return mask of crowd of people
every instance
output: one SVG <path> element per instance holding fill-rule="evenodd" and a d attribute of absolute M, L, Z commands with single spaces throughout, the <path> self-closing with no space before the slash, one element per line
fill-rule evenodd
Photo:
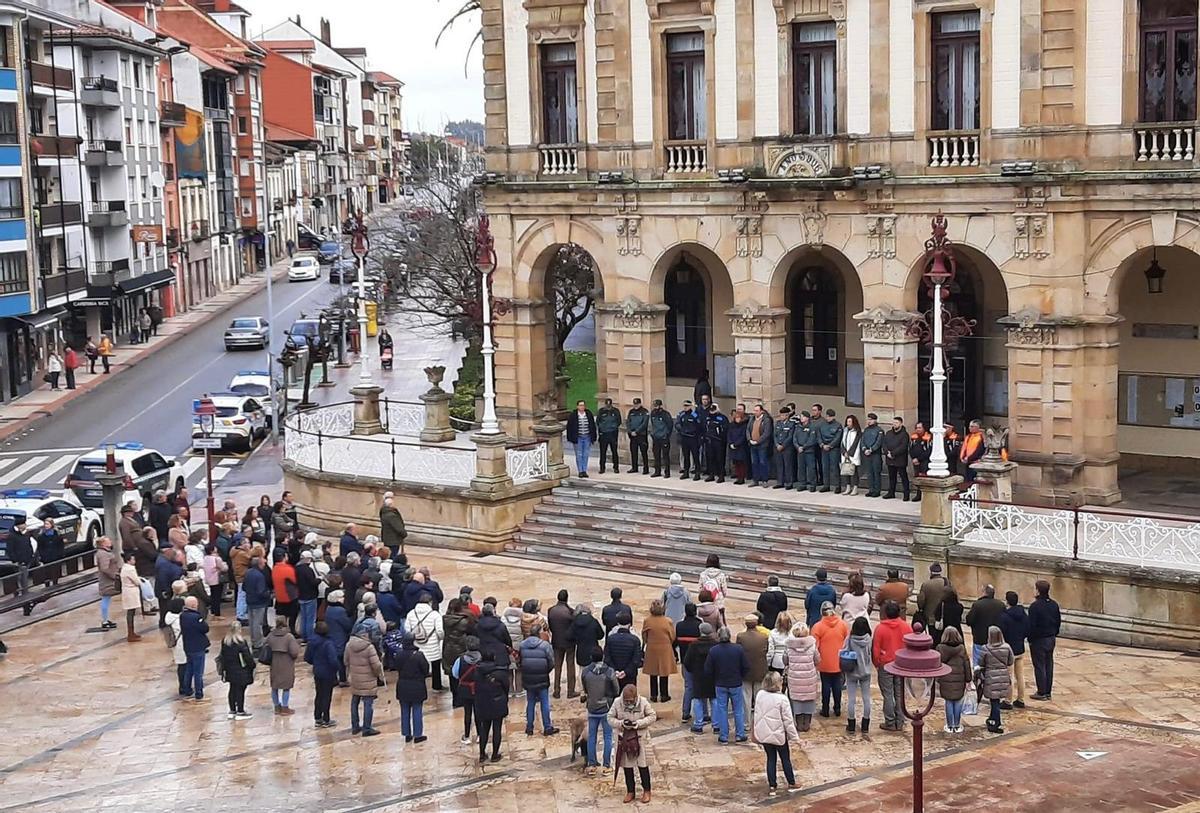
<path fill-rule="evenodd" d="M 706 372 L 695 386 L 695 401 L 686 400 L 674 416 L 657 399 L 649 410 L 637 397 L 626 415 L 609 399 L 593 414 L 585 401 L 579 400 L 567 426 L 567 439 L 574 447 L 578 477 L 587 478 L 592 444 L 599 444 L 599 473 L 620 471 L 620 435 L 624 428 L 629 450 L 629 471 L 655 477 L 672 476 L 673 445 L 677 447 L 679 479 L 724 483 L 729 475 L 735 484 L 803 491 L 857 495 L 861 485 L 867 497 L 894 498 L 920 500 L 920 490 L 912 487 L 910 476 L 927 474 L 934 437 L 920 420 L 910 433 L 900 415 L 881 425 L 877 413 L 866 413 L 864 425 L 853 413 L 840 420 L 835 410 L 816 402 L 807 410 L 799 410 L 794 402 L 781 406 L 773 417 L 762 402 L 750 408 L 739 402 L 728 417 L 714 400 Z M 985 454 L 981 422 L 972 420 L 963 438 L 952 423 L 945 424 L 943 442 L 951 473 L 961 474 L 968 483 L 974 479 L 972 465 Z M 884 469 L 888 475 L 884 493 Z"/>

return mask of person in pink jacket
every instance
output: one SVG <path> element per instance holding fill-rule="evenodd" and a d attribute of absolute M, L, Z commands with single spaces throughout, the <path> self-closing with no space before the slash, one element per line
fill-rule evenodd
<path fill-rule="evenodd" d="M 799 622 L 792 630 L 786 645 L 785 664 L 789 696 L 792 711 L 797 727 L 801 731 L 809 731 L 820 685 L 818 669 L 819 653 L 815 639 L 810 635 L 808 625 Z"/>

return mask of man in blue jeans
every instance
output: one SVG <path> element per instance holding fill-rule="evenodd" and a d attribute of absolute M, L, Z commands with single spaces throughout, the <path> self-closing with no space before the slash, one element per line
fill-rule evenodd
<path fill-rule="evenodd" d="M 596 441 L 598 436 L 596 420 L 593 414 L 587 407 L 585 401 L 579 400 L 576 406 L 576 411 L 569 419 L 567 425 L 567 439 L 574 447 L 578 476 L 582 478 L 588 478 L 587 468 L 591 445 Z"/>
<path fill-rule="evenodd" d="M 554 662 L 553 650 L 549 642 L 541 637 L 543 631 L 541 623 L 536 623 L 531 626 L 529 636 L 522 641 L 519 648 L 522 685 L 526 693 L 526 735 L 532 735 L 534 730 L 535 706 L 540 705 L 544 736 L 551 736 L 559 731 L 552 724 L 550 710 L 550 676 Z"/>
<path fill-rule="evenodd" d="M 587 767 L 599 767 L 596 754 L 598 733 L 602 728 L 604 736 L 604 749 L 603 768 L 608 769 L 611 765 L 611 759 L 613 732 L 607 716 L 612 704 L 620 693 L 620 689 L 614 670 L 603 662 L 603 652 L 598 648 L 591 653 L 591 664 L 582 671 L 581 679 L 588 715 L 588 736 Z"/>
<path fill-rule="evenodd" d="M 209 648 L 209 626 L 198 611 L 198 599 L 189 595 L 185 600 L 185 608 L 180 618 L 180 628 L 187 665 L 184 682 L 185 696 L 198 701 L 204 699 L 203 691 L 206 654 Z"/>
<path fill-rule="evenodd" d="M 722 627 L 717 635 L 717 644 L 709 651 L 705 664 L 705 673 L 714 680 L 716 695 L 713 711 L 713 722 L 721 744 L 729 743 L 729 730 L 728 707 L 732 702 L 737 742 L 747 742 L 744 699 L 742 689 L 743 682 L 750 669 L 748 659 L 743 648 L 731 641 L 731 634 L 728 627 Z"/>

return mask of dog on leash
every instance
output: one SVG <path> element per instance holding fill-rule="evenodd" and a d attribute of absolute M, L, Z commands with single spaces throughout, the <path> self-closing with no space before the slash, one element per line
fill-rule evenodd
<path fill-rule="evenodd" d="M 569 720 L 569 728 L 571 737 L 572 749 L 570 761 L 573 765 L 577 754 L 582 756 L 586 766 L 587 758 L 587 726 L 585 718 L 576 717 Z"/>

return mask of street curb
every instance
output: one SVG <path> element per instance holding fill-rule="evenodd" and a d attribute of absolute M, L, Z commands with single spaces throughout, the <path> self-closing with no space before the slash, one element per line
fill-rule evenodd
<path fill-rule="evenodd" d="M 107 376 L 101 375 L 86 385 L 79 386 L 73 391 L 53 404 L 38 410 L 26 418 L 6 424 L 0 428 L 0 441 L 6 440 L 19 433 L 35 428 L 76 399 L 118 378 L 124 371 L 133 369 L 144 361 L 155 356 L 158 352 L 190 334 L 209 320 L 205 319 L 196 322 L 191 328 L 177 332 L 165 338 L 151 351 L 143 353 L 133 360 L 122 365 Z M 248 298 L 258 293 L 266 287 L 265 276 L 259 285 L 247 291 L 241 296 L 209 312 L 210 317 L 219 315 L 232 309 Z M 271 280 L 286 276 L 288 266 L 284 266 Z"/>

